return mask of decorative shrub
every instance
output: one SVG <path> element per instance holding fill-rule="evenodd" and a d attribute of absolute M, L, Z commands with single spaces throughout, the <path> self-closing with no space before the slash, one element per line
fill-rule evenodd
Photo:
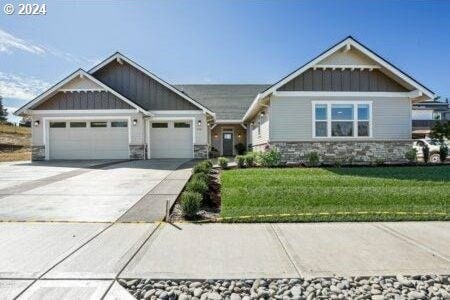
<path fill-rule="evenodd" d="M 425 144 L 422 148 L 423 157 L 424 163 L 428 163 L 429 161 L 430 154 L 429 147 L 426 145 Z"/>
<path fill-rule="evenodd" d="M 206 182 L 204 180 L 195 178 L 189 181 L 186 186 L 186 191 L 196 192 L 202 194 L 200 195 L 204 195 L 208 188 L 208 186 Z"/>
<path fill-rule="evenodd" d="M 229 160 L 227 158 L 223 157 L 219 157 L 218 159 L 218 163 L 219 165 L 222 169 L 226 169 L 228 168 L 228 164 Z"/>
<path fill-rule="evenodd" d="M 345 158 L 345 162 L 349 165 L 352 165 L 353 164 L 355 159 L 354 156 L 350 155 L 349 155 Z"/>
<path fill-rule="evenodd" d="M 279 152 L 275 149 L 271 149 L 271 150 L 263 152 L 262 151 L 259 155 L 260 162 L 263 167 L 275 167 L 280 165 L 281 160 L 281 156 Z"/>
<path fill-rule="evenodd" d="M 375 163 L 377 166 L 381 166 L 385 164 L 385 160 L 382 158 L 378 158 L 375 160 Z"/>
<path fill-rule="evenodd" d="M 202 195 L 199 193 L 190 191 L 186 191 L 182 193 L 180 202 L 182 211 L 186 218 L 191 219 L 195 218 L 197 214 L 200 209 L 202 201 Z"/>
<path fill-rule="evenodd" d="M 344 160 L 341 158 L 336 158 L 334 161 L 334 166 L 338 168 L 342 167 L 343 163 L 344 165 Z"/>
<path fill-rule="evenodd" d="M 193 174 L 190 180 L 194 181 L 195 180 L 199 180 L 205 182 L 207 185 L 208 183 L 208 179 L 209 179 L 207 174 L 203 173 L 196 173 L 194 174 Z"/>
<path fill-rule="evenodd" d="M 211 161 L 207 160 L 205 161 L 203 161 L 194 166 L 193 171 L 194 174 L 199 173 L 209 174 L 210 170 L 211 172 L 212 165 Z"/>
<path fill-rule="evenodd" d="M 244 168 L 245 166 L 245 161 L 246 163 L 245 156 L 241 155 L 237 155 L 235 158 L 236 163 L 239 168 Z"/>
<path fill-rule="evenodd" d="M 248 152 L 244 157 L 246 166 L 249 167 L 254 167 L 256 164 L 257 153 L 255 152 Z"/>
<path fill-rule="evenodd" d="M 243 155 L 245 153 L 246 149 L 246 148 L 243 143 L 239 143 L 235 145 L 235 149 L 238 155 Z"/>
<path fill-rule="evenodd" d="M 440 161 L 443 163 L 446 161 L 448 154 L 448 146 L 444 143 L 446 142 L 442 142 L 439 150 Z"/>
<path fill-rule="evenodd" d="M 320 158 L 318 152 L 314 151 L 308 153 L 307 157 L 309 165 L 313 166 L 317 166 L 319 163 Z"/>
<path fill-rule="evenodd" d="M 209 152 L 210 155 L 208 156 L 211 158 L 215 158 L 220 156 L 220 154 L 219 150 L 214 147 L 211 147 L 211 150 Z"/>
<path fill-rule="evenodd" d="M 417 150 L 414 148 L 410 148 L 405 154 L 406 159 L 411 163 L 415 163 L 417 160 Z"/>

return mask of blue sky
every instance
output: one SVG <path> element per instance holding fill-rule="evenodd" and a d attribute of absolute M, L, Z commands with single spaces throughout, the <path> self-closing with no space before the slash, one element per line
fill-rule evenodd
<path fill-rule="evenodd" d="M 119 51 L 171 83 L 273 83 L 346 36 L 351 35 L 411 75 L 438 94 L 447 98 L 450 94 L 450 1 L 309 1 L 255 0 L 155 1 L 41 1 L 47 5 L 47 16 L 8 16 L 2 12 L 5 1 L 1 1 L 0 20 L 0 92 L 4 97 L 6 106 L 16 108 L 78 68 L 88 69 L 114 52 Z M 25 1 L 6 1 L 16 5 Z"/>

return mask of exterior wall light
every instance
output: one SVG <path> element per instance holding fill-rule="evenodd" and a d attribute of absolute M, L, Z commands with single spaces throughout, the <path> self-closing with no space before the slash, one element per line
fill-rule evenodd
<path fill-rule="evenodd" d="M 214 135 L 214 138 L 218 138 L 218 134 L 216 132 Z"/>
<path fill-rule="evenodd" d="M 39 126 L 40 122 L 41 121 L 37 120 L 34 122 L 34 126 L 37 127 Z"/>
<path fill-rule="evenodd" d="M 241 134 L 239 132 L 238 137 L 239 138 L 241 138 Z"/>
<path fill-rule="evenodd" d="M 138 122 L 138 120 L 137 119 L 133 119 L 133 126 L 136 126 Z"/>
<path fill-rule="evenodd" d="M 202 122 L 200 121 L 202 120 L 198 120 L 198 125 L 200 126 Z"/>
<path fill-rule="evenodd" d="M 265 112 L 263 112 L 265 111 L 261 112 L 261 116 L 264 117 L 265 116 Z"/>

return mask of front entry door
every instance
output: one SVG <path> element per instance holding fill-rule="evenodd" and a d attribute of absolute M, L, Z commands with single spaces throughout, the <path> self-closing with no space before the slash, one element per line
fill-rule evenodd
<path fill-rule="evenodd" d="M 223 156 L 233 156 L 233 133 L 229 132 L 225 132 L 227 133 L 223 133 L 223 138 L 222 136 L 223 144 Z"/>

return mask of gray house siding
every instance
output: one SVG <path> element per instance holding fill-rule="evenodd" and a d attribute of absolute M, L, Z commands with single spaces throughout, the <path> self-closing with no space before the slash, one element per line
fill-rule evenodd
<path fill-rule="evenodd" d="M 354 70 L 352 71 L 348 69 L 344 70 L 338 69 L 333 70 L 329 69 L 324 70 L 320 69 L 309 69 L 279 88 L 278 91 L 362 91 L 367 92 L 371 91 L 376 92 L 406 92 L 408 90 L 378 70 Z"/>
<path fill-rule="evenodd" d="M 148 110 L 199 110 L 199 108 L 147 75 L 125 62 L 121 64 L 115 60 L 93 74 L 96 78 L 145 109 Z"/>
<path fill-rule="evenodd" d="M 93 92 L 59 92 L 33 109 L 38 110 L 77 110 L 100 109 L 134 109 L 130 105 L 109 92 L 101 91 L 97 91 Z"/>
<path fill-rule="evenodd" d="M 250 124 L 248 124 L 250 130 L 251 144 L 253 149 L 260 151 L 264 150 L 266 145 L 269 141 L 270 131 L 272 127 L 271 121 L 272 115 L 272 109 L 265 109 L 261 111 L 264 112 L 264 116 L 261 119 L 259 114 L 256 115 Z M 257 130 L 260 126 L 259 131 Z M 261 123 L 258 122 L 261 121 Z"/>
<path fill-rule="evenodd" d="M 271 114 L 270 133 L 270 141 L 302 141 L 323 140 L 325 139 L 313 139 L 312 134 L 312 124 L 313 120 L 312 111 L 312 101 L 323 101 L 334 100 L 329 98 L 322 98 L 314 97 L 313 99 L 304 97 L 276 97 L 272 96 L 270 110 Z M 355 101 L 372 101 L 373 118 L 372 123 L 373 136 L 372 140 L 405 140 L 411 138 L 411 120 L 410 99 L 406 98 L 385 98 L 365 97 L 352 100 Z M 335 141 L 337 139 L 329 139 Z M 348 102 L 352 101 L 349 98 Z"/>

